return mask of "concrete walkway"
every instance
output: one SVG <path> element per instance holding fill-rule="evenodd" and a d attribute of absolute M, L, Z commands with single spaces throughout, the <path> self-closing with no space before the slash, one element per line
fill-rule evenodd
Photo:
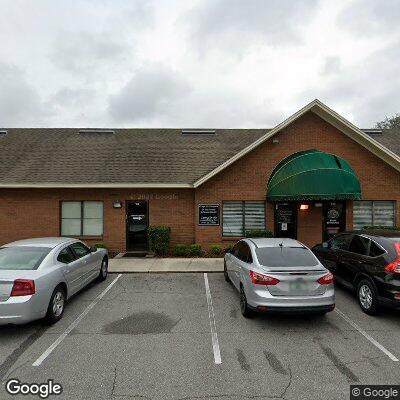
<path fill-rule="evenodd" d="M 115 258 L 109 260 L 109 273 L 149 273 L 172 272 L 223 272 L 223 258 Z"/>

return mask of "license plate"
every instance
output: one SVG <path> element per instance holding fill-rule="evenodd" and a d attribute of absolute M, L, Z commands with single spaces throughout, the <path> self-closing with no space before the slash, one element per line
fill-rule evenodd
<path fill-rule="evenodd" d="M 307 281 L 303 280 L 295 280 L 297 281 L 290 282 L 290 283 L 289 287 L 291 291 L 307 291 L 309 288 Z"/>

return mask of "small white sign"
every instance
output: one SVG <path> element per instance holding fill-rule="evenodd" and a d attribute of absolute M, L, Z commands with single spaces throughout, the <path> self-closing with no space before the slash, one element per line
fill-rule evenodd
<path fill-rule="evenodd" d="M 281 223 L 281 230 L 283 231 L 287 231 L 287 223 Z"/>

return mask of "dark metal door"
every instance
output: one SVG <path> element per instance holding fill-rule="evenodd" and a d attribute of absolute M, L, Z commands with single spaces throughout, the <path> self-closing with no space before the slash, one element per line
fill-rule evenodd
<path fill-rule="evenodd" d="M 147 233 L 148 225 L 148 205 L 147 201 L 129 201 L 126 205 L 126 223 L 127 251 L 148 251 L 148 237 Z"/>
<path fill-rule="evenodd" d="M 297 239 L 297 202 L 275 202 L 275 237 L 281 237 Z"/>

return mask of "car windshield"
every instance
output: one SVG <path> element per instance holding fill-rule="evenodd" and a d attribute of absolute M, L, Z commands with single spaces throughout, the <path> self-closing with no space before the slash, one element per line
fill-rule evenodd
<path fill-rule="evenodd" d="M 318 265 L 319 263 L 317 259 L 310 250 L 304 247 L 281 247 L 272 247 L 256 248 L 256 254 L 260 264 L 265 266 L 272 267 L 291 267 L 314 266 Z"/>
<path fill-rule="evenodd" d="M 33 270 L 38 268 L 40 264 L 49 252 L 50 252 L 51 248 L 42 247 L 17 246 L 13 247 L 0 247 L 0 270 Z"/>

